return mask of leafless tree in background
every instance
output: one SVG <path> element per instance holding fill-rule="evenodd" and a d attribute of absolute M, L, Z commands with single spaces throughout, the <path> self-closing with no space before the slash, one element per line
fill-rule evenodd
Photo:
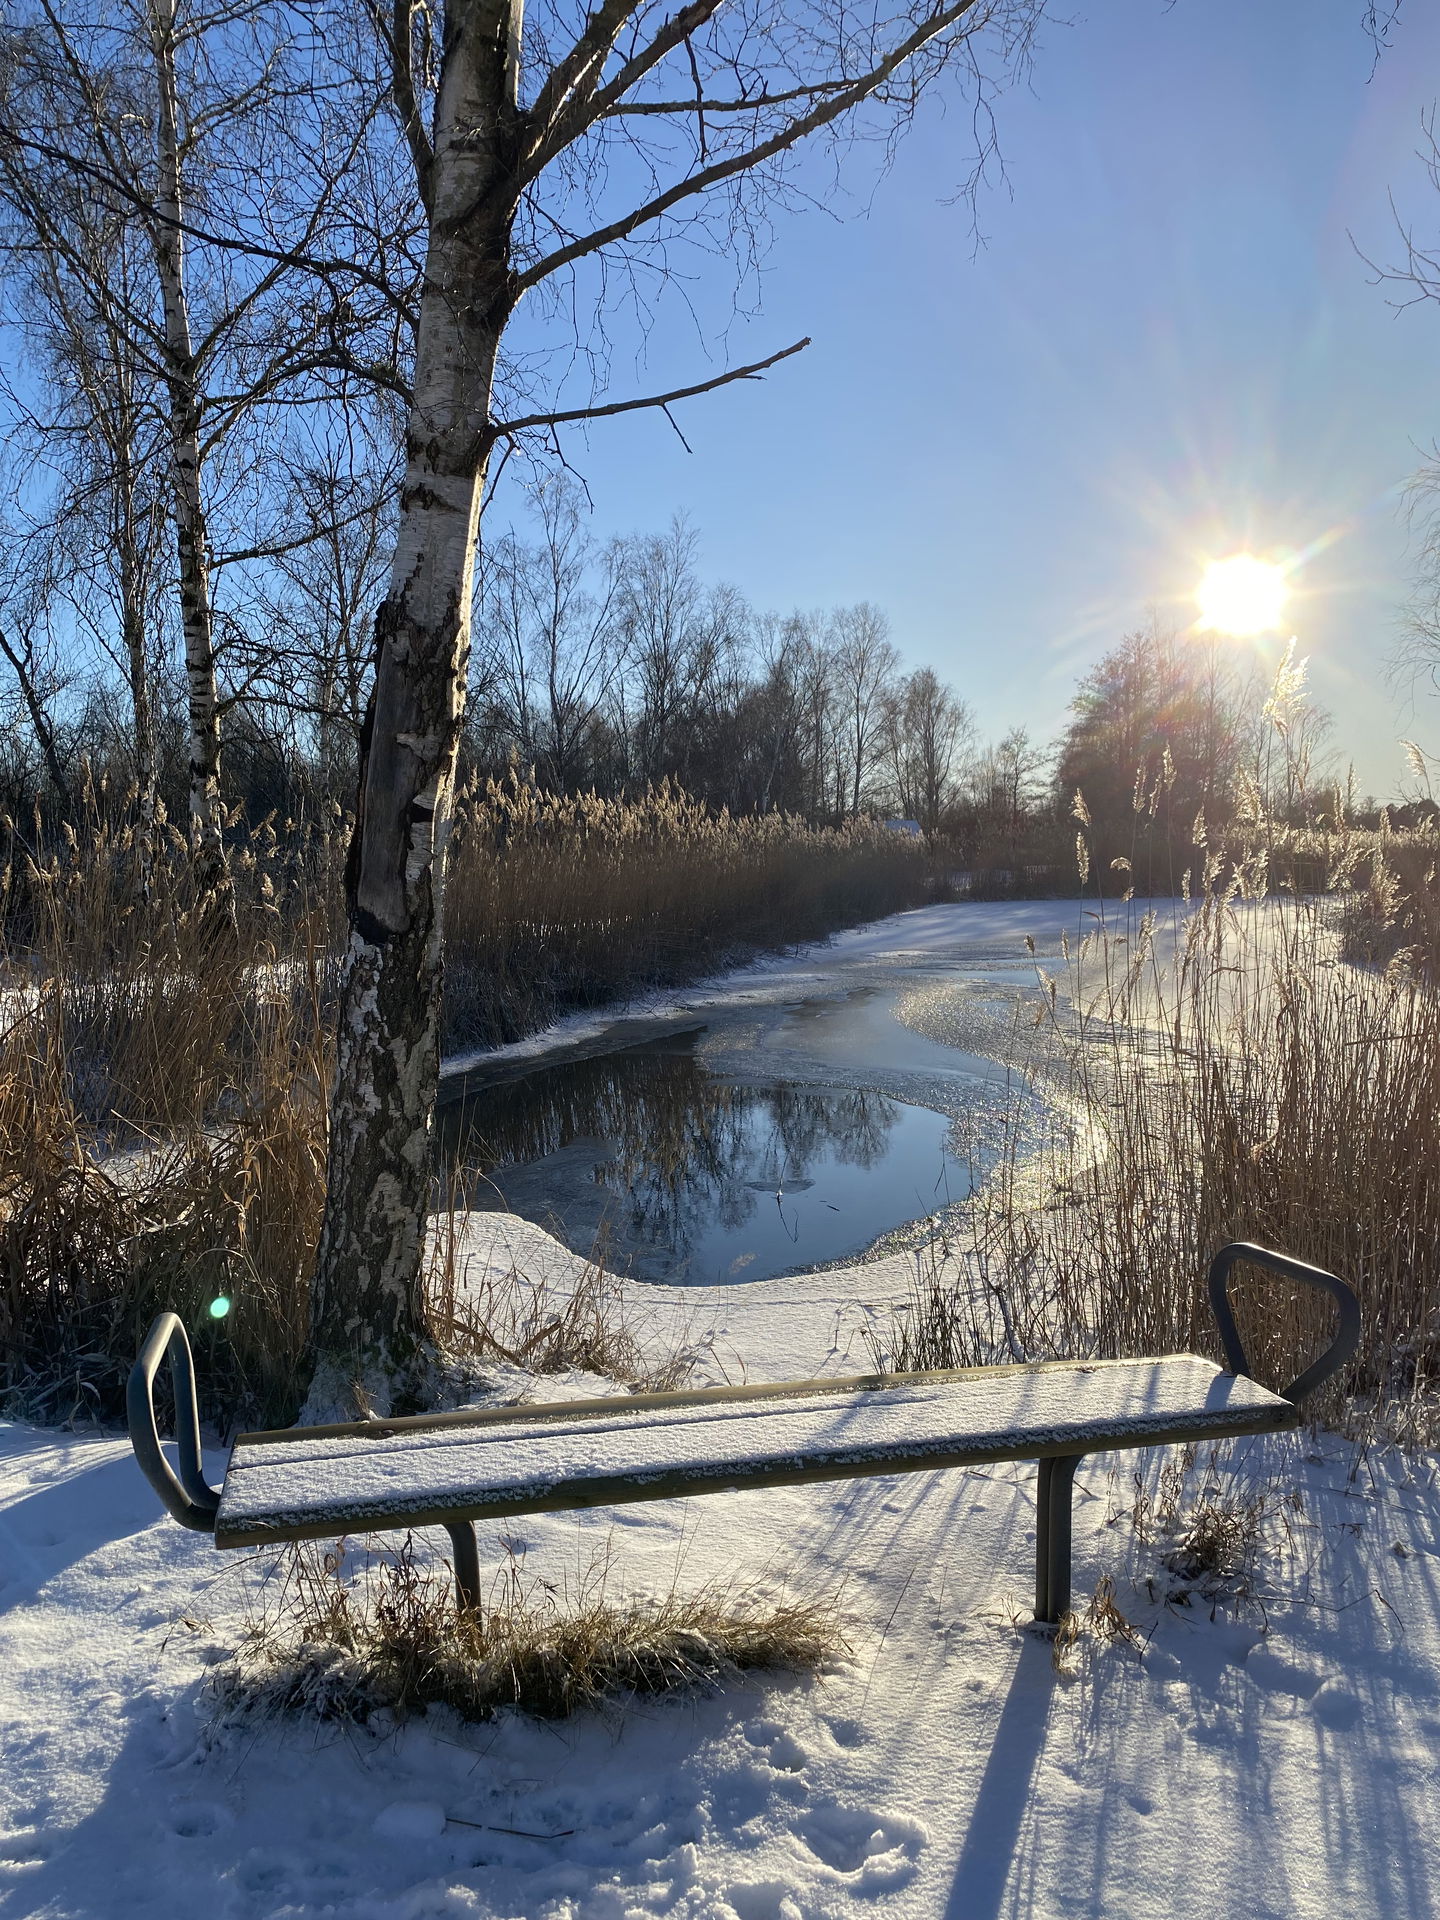
<path fill-rule="evenodd" d="M 148 884 L 159 814 L 159 780 L 154 686 L 158 590 L 167 522 L 163 491 L 165 445 L 157 420 L 156 381 L 124 318 L 134 281 L 145 273 L 132 228 L 99 194 L 75 190 L 76 182 L 62 178 L 43 190 L 29 181 L 30 216 L 9 224 L 11 320 L 46 377 L 43 391 L 31 399 L 9 384 L 13 460 L 27 465 L 24 511 L 38 536 L 63 553 L 65 563 L 54 568 L 77 620 L 124 672 L 130 703 L 141 885 Z M 96 286 L 116 288 L 120 299 L 95 301 Z"/>
<path fill-rule="evenodd" d="M 396 467 L 394 443 L 371 436 L 357 446 L 354 430 L 331 434 L 321 421 L 306 445 L 291 448 L 281 463 L 295 539 L 266 557 L 247 596 L 265 630 L 264 645 L 254 645 L 252 693 L 296 720 L 313 749 L 319 789 L 326 801 L 347 807 L 353 797 L 359 742 L 370 691 L 373 645 L 373 610 L 383 593 L 394 536 Z"/>
<path fill-rule="evenodd" d="M 541 539 L 531 547 L 509 535 L 488 554 L 486 590 L 480 598 L 484 648 L 501 688 L 506 718 L 521 756 L 556 791 L 575 790 L 593 777 L 594 734 L 615 682 L 622 642 L 617 609 L 617 550 L 598 556 L 586 526 L 583 500 L 575 484 L 562 474 L 542 489 L 538 505 Z"/>
<path fill-rule="evenodd" d="M 889 638 L 888 619 L 868 601 L 836 612 L 828 652 L 835 699 L 836 728 L 834 749 L 837 813 L 858 816 L 867 780 L 880 759 L 885 733 L 886 709 L 899 668 L 899 653 Z"/>
<path fill-rule="evenodd" d="M 936 832 L 953 793 L 956 777 L 974 734 L 974 720 L 969 710 L 929 667 L 919 668 L 899 682 L 887 699 L 883 720 L 884 754 L 900 815 L 917 820 L 927 834 Z"/>
<path fill-rule="evenodd" d="M 220 771 L 223 694 L 216 570 L 292 544 L 293 530 L 275 492 L 266 493 L 258 528 L 242 529 L 243 507 L 258 498 L 251 481 L 286 435 L 285 410 L 332 399 L 339 386 L 383 385 L 405 296 L 404 275 L 359 262 L 373 223 L 355 213 L 383 203 L 363 165 L 382 100 L 324 54 L 300 14 L 264 0 L 123 0 L 87 19 L 34 0 L 17 8 L 0 32 L 0 187 L 12 229 L 11 262 L 67 292 L 73 347 L 84 333 L 110 343 L 104 407 L 113 417 L 122 384 L 143 416 L 127 446 L 162 440 L 175 552 L 173 581 L 188 693 L 191 829 L 200 897 L 223 895 L 226 875 Z M 86 354 L 72 352 L 68 380 L 83 391 Z M 119 454 L 111 452 L 117 498 L 125 493 Z M 339 240 L 341 260 L 317 257 Z"/>
<path fill-rule="evenodd" d="M 17 696 L 33 731 L 47 778 L 64 811 L 71 811 L 72 797 L 57 736 L 55 704 L 64 687 L 64 670 L 53 642 L 49 613 L 57 591 L 54 544 L 32 533 L 28 538 L 12 528 L 0 528 L 0 653 L 11 671 Z"/>
<path fill-rule="evenodd" d="M 1016 727 L 974 757 L 968 773 L 970 803 L 984 830 L 1012 848 L 1018 843 L 1023 825 L 1043 796 L 1049 755 L 1032 740 L 1026 728 Z"/>

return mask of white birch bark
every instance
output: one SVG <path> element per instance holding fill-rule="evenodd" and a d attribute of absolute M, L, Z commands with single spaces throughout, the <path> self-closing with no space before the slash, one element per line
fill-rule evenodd
<path fill-rule="evenodd" d="M 174 0 L 149 0 L 149 29 L 157 82 L 155 255 L 164 317 L 168 419 L 175 510 L 180 608 L 186 666 L 190 760 L 190 824 L 198 887 L 202 898 L 228 892 L 220 785 L 220 718 L 209 573 L 208 533 L 202 493 L 199 396 L 187 295 L 176 61 Z"/>
<path fill-rule="evenodd" d="M 142 895 L 149 897 L 154 864 L 158 818 L 158 755 L 148 649 L 140 504 L 134 464 L 134 405 L 126 374 L 113 449 L 115 466 L 113 531 L 117 552 L 122 643 L 133 712 L 137 812 L 136 845 Z"/>
<path fill-rule="evenodd" d="M 514 299 L 509 254 L 514 207 L 514 25 L 510 0 L 450 0 L 435 125 L 431 223 L 397 544 L 387 597 L 378 615 L 376 681 L 363 750 L 360 808 L 348 874 L 350 921 L 332 1100 L 327 1202 L 311 1297 L 311 1416 L 395 1411 L 422 1394 L 429 1361 L 421 1269 L 423 1233 L 432 1176 L 432 1127 L 438 1065 L 443 865 L 466 684 L 478 512 L 489 445 L 490 396 L 497 348 Z"/>

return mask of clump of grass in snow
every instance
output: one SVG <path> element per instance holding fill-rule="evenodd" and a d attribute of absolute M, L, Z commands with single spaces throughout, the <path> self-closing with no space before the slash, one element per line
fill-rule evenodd
<path fill-rule="evenodd" d="M 298 1715 L 364 1725 L 379 1716 L 402 1720 L 440 1704 L 471 1720 L 487 1719 L 504 1706 L 547 1718 L 562 1718 L 627 1693 L 650 1694 L 719 1682 L 737 1672 L 756 1669 L 816 1670 L 848 1648 L 835 1604 L 718 1582 L 648 1598 L 611 1594 L 608 1566 L 592 1570 L 572 1599 L 508 1559 L 482 1607 L 457 1612 L 447 1567 L 421 1560 L 409 1535 L 398 1552 L 380 1557 L 354 1582 L 343 1578 L 344 1550 L 303 1545 L 288 1549 L 278 1596 L 251 1622 L 242 1645 L 211 1682 L 220 1714 Z"/>
<path fill-rule="evenodd" d="M 1087 1608 L 1086 1619 L 1090 1630 L 1096 1639 L 1107 1644 L 1118 1642 L 1137 1652 L 1141 1651 L 1142 1643 L 1140 1632 L 1117 1603 L 1114 1577 L 1107 1573 L 1101 1575 Z"/>
<path fill-rule="evenodd" d="M 1126 1518 L 1136 1538 L 1159 1555 L 1165 1599 L 1172 1603 L 1189 1604 L 1196 1595 L 1214 1611 L 1221 1604 L 1240 1606 L 1259 1602 L 1258 1566 L 1267 1545 L 1276 1551 L 1294 1547 L 1293 1519 L 1304 1508 L 1300 1489 L 1285 1486 L 1261 1451 L 1252 1447 L 1228 1477 L 1219 1471 L 1226 1449 L 1211 1447 L 1202 1454 L 1192 1445 L 1173 1450 L 1156 1471 L 1138 1470 L 1133 1473 L 1133 1496 L 1128 1507 L 1111 1513 L 1109 1525 Z"/>
<path fill-rule="evenodd" d="M 1142 1635 L 1118 1604 L 1113 1576 L 1104 1572 L 1097 1582 L 1095 1590 L 1083 1613 L 1071 1608 L 1061 1618 L 1051 1638 L 1051 1659 L 1054 1672 L 1071 1678 L 1077 1671 L 1080 1644 L 1087 1630 L 1093 1642 L 1103 1645 L 1121 1644 L 1139 1656 L 1144 1652 Z"/>
<path fill-rule="evenodd" d="M 1248 1498 L 1212 1492 L 1198 1500 L 1183 1519 L 1170 1552 L 1166 1556 L 1166 1565 L 1188 1589 L 1200 1588 L 1208 1597 L 1225 1586 L 1250 1577 L 1260 1548 L 1267 1501 L 1263 1493 Z"/>

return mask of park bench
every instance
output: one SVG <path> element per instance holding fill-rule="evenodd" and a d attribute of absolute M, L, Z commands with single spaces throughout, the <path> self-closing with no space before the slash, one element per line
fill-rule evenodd
<path fill-rule="evenodd" d="M 183 1324 L 172 1312 L 156 1317 L 132 1370 L 128 1392 L 129 1430 L 139 1463 L 174 1519 L 212 1534 L 218 1548 L 238 1548 L 388 1529 L 440 1526 L 449 1532 L 460 1606 L 479 1604 L 480 1578 L 474 1523 L 535 1513 L 1013 1460 L 1038 1460 L 1035 1618 L 1056 1623 L 1070 1606 L 1071 1485 L 1080 1459 L 1095 1452 L 1268 1433 L 1301 1425 L 1301 1402 L 1349 1358 L 1359 1338 L 1359 1305 L 1347 1284 L 1322 1270 L 1257 1246 L 1235 1242 L 1215 1256 L 1208 1286 L 1229 1368 L 1192 1354 L 1125 1360 L 1058 1361 L 620 1396 L 247 1433 L 237 1437 L 220 1493 L 203 1477 L 193 1361 Z M 1252 1380 L 1227 1295 L 1230 1273 L 1242 1261 L 1323 1290 L 1339 1304 L 1338 1336 L 1320 1359 L 1277 1395 Z M 168 1354 L 175 1404 L 178 1474 L 161 1448 L 154 1403 L 154 1377 Z"/>

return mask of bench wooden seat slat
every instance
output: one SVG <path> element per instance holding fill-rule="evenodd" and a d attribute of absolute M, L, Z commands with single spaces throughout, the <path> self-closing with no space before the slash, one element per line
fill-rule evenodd
<path fill-rule="evenodd" d="M 743 1397 L 721 1391 L 567 1404 L 563 1409 L 512 1409 L 421 1429 L 390 1422 L 309 1437 L 304 1430 L 244 1436 L 236 1443 L 216 1517 L 216 1544 L 229 1547 L 399 1525 L 440 1523 L 780 1484 L 1275 1430 L 1297 1421 L 1291 1402 L 1196 1355 L 1152 1359 L 1039 1365 L 828 1383 Z"/>

